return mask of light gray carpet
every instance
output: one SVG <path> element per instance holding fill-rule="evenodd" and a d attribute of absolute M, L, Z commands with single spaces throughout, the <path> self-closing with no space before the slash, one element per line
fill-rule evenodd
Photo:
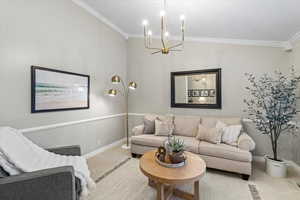
<path fill-rule="evenodd" d="M 148 179 L 139 170 L 139 159 L 130 159 L 130 160 L 108 175 L 99 182 L 98 182 L 96 190 L 91 193 L 90 200 L 156 200 L 156 191 L 148 186 Z M 248 182 L 244 181 L 233 174 L 233 175 L 216 171 L 208 171 L 202 179 L 200 183 L 200 200 L 252 200 L 251 194 L 248 186 Z M 192 185 L 186 185 L 180 188 L 186 191 L 192 192 Z M 171 198 L 174 200 L 178 198 Z"/>
<path fill-rule="evenodd" d="M 201 181 L 200 188 L 201 196 L 200 200 L 300 200 L 300 189 L 296 183 L 300 183 L 300 178 L 299 173 L 292 168 L 289 168 L 288 178 L 281 179 L 269 177 L 264 171 L 264 162 L 253 162 L 253 173 L 249 181 L 244 181 L 237 175 L 233 173 L 228 173 L 215 170 L 208 170 L 207 174 Z M 91 192 L 89 200 L 156 200 L 156 191 L 148 186 L 147 178 L 140 172 L 138 159 L 129 159 L 130 155 L 129 152 L 124 150 L 119 147 L 115 147 L 99 154 L 88 160 L 89 167 L 92 173 L 93 179 L 98 182 L 95 190 Z M 191 186 L 185 186 L 184 189 L 192 191 Z"/>

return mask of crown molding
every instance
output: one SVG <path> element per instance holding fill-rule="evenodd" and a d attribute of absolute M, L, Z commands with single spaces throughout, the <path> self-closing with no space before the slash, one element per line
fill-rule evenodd
<path fill-rule="evenodd" d="M 284 46 L 283 41 L 273 41 L 255 40 L 251 40 L 233 39 L 219 38 L 199 37 L 187 37 L 186 36 L 185 41 L 195 42 L 214 43 L 230 44 L 239 45 L 255 46 L 259 46 L 272 47 L 281 48 Z M 128 35 L 129 38 L 142 38 L 145 36 L 141 35 Z M 170 37 L 171 40 L 179 41 L 182 39 L 179 37 Z M 159 36 L 153 36 L 154 39 L 158 39 L 161 37 Z"/>
<path fill-rule="evenodd" d="M 126 39 L 128 39 L 128 34 L 126 33 L 120 28 L 110 21 L 97 11 L 85 2 L 82 0 L 72 0 L 72 2 L 76 4 L 78 6 L 82 8 L 102 22 L 107 25 L 114 30 L 119 33 Z"/>
<path fill-rule="evenodd" d="M 220 38 L 200 37 L 186 37 L 185 39 L 186 41 L 197 42 L 211 43 L 232 44 L 236 45 L 257 46 L 263 46 L 268 47 L 283 48 L 287 51 L 288 50 L 292 50 L 293 46 L 295 42 L 300 41 L 300 32 L 298 32 L 288 40 L 286 41 L 279 41 L 257 40 L 235 39 Z M 114 30 L 122 35 L 125 39 L 132 38 L 143 38 L 143 35 L 128 34 L 97 11 L 89 5 L 83 0 L 72 0 L 75 4 L 82 8 L 102 22 L 107 25 Z M 180 37 L 173 37 L 170 39 L 175 40 L 180 40 Z M 159 36 L 154 36 L 153 38 L 157 39 L 161 38 Z"/>

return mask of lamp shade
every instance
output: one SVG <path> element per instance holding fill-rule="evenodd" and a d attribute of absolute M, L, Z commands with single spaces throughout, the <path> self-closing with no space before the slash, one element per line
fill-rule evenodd
<path fill-rule="evenodd" d="M 128 88 L 133 90 L 137 88 L 137 83 L 133 82 L 130 82 L 128 86 Z"/>
<path fill-rule="evenodd" d="M 113 97 L 117 95 L 117 90 L 113 89 L 109 89 L 107 95 L 108 93 L 108 95 Z"/>
<path fill-rule="evenodd" d="M 115 84 L 117 84 L 121 82 L 121 80 L 120 76 L 116 75 L 115 75 L 111 78 L 111 82 Z"/>

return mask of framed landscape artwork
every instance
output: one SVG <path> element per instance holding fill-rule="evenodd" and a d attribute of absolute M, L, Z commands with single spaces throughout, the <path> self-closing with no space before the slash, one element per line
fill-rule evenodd
<path fill-rule="evenodd" d="M 31 113 L 43 112 L 47 112 L 68 110 L 85 109 L 89 109 L 90 79 L 88 75 L 79 74 L 75 73 L 57 70 L 35 66 L 31 66 Z"/>

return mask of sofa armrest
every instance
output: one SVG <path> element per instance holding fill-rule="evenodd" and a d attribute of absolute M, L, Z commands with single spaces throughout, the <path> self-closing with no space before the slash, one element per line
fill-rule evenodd
<path fill-rule="evenodd" d="M 64 155 L 77 156 L 81 156 L 81 150 L 79 145 L 73 145 L 75 146 L 70 146 L 62 147 L 47 149 L 49 151 L 57 154 Z"/>
<path fill-rule="evenodd" d="M 138 125 L 140 126 L 135 126 L 132 130 L 133 135 L 136 135 L 134 136 L 139 135 L 143 134 L 144 129 L 144 125 Z"/>
<path fill-rule="evenodd" d="M 253 151 L 254 150 L 256 145 L 254 141 L 248 134 L 244 133 L 243 133 L 239 136 L 238 143 L 238 148 L 249 151 Z"/>
<path fill-rule="evenodd" d="M 65 167 L 61 167 L 49 169 L 26 173 L 20 175 L 12 176 L 0 179 L 0 199 L 19 200 L 32 200 L 36 199 L 51 200 L 76 200 L 75 179 L 73 167 L 69 166 Z"/>

